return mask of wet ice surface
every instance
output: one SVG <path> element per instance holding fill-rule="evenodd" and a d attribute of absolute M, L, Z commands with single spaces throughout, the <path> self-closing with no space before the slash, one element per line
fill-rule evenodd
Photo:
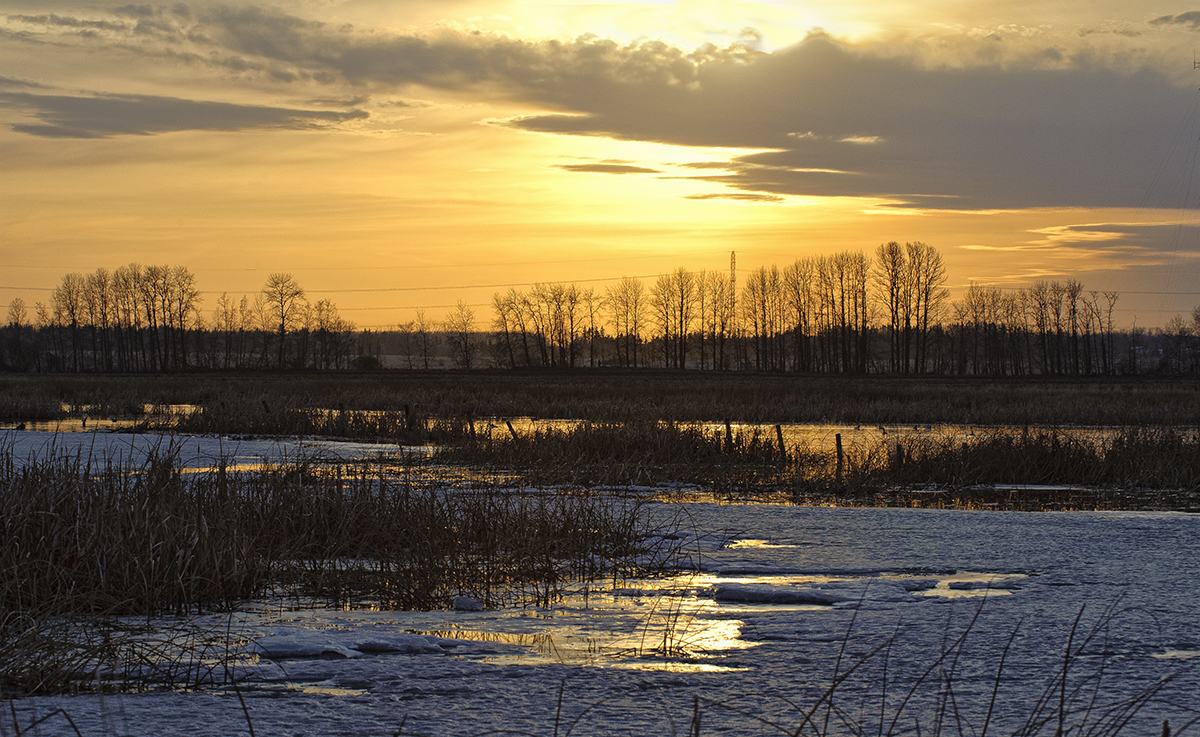
<path fill-rule="evenodd" d="M 578 735 L 687 733 L 695 697 L 701 698 L 703 734 L 776 734 L 767 721 L 793 731 L 833 678 L 840 655 L 842 672 L 895 637 L 841 686 L 829 733 L 851 734 L 848 723 L 877 725 L 882 684 L 889 684 L 883 720 L 889 724 L 910 684 L 933 666 L 975 618 L 958 659 L 946 659 L 959 712 L 980 730 L 1003 647 L 1011 639 L 991 729 L 1009 733 L 1025 722 L 1058 666 L 1073 623 L 1083 608 L 1076 644 L 1098 623 L 1108 622 L 1071 668 L 1081 676 L 1101 674 L 1099 704 L 1134 695 L 1164 676 L 1177 676 L 1126 732 L 1157 735 L 1164 717 L 1182 727 L 1200 700 L 1200 516 L 1168 513 L 1023 513 L 790 507 L 773 505 L 660 504 L 654 511 L 684 520 L 680 535 L 702 570 L 668 580 L 621 581 L 573 598 L 553 610 L 404 612 L 292 610 L 279 603 L 213 622 L 250 641 L 256 657 L 240 687 L 257 735 L 395 734 L 474 735 L 502 728 L 540 735 Z M 247 734 L 247 722 L 236 693 L 225 687 L 205 692 L 38 698 L 16 702 L 20 720 L 63 707 L 85 734 Z M 918 716 L 925 731 L 935 722 L 937 688 L 930 684 L 902 712 L 896 729 L 912 732 Z M 65 733 L 69 725 L 53 717 L 42 734 Z"/>
<path fill-rule="evenodd" d="M 83 735 L 152 734 L 227 735 L 248 733 L 246 712 L 257 735 L 396 734 L 475 735 L 501 729 L 539 735 L 686 734 L 698 697 L 704 734 L 777 734 L 776 724 L 792 732 L 838 673 L 857 668 L 838 689 L 829 734 L 876 733 L 881 711 L 885 728 L 910 733 L 935 725 L 939 674 L 950 673 L 957 712 L 979 733 L 1003 650 L 1009 643 L 990 732 L 1011 733 L 1026 722 L 1054 676 L 1077 616 L 1076 645 L 1101 624 L 1069 673 L 1104 705 L 1137 695 L 1163 677 L 1174 678 L 1125 732 L 1158 735 L 1164 717 L 1177 728 L 1196 716 L 1200 697 L 1200 516 L 1172 513 L 1028 513 L 691 504 L 652 504 L 653 513 L 676 521 L 678 540 L 698 569 L 671 579 L 603 582 L 549 610 L 403 612 L 295 610 L 286 602 L 259 602 L 234 615 L 202 620 L 211 629 L 245 641 L 246 665 L 238 693 L 227 686 L 198 692 L 44 697 L 15 701 L 17 725 L 64 708 Z M 404 451 L 398 447 L 355 443 L 24 431 L 0 436 L 18 458 L 56 453 L 140 463 L 148 451 L 169 442 L 185 467 L 204 469 L 221 457 L 234 466 L 319 454 L 343 460 Z M 60 714 L 39 725 L 40 734 L 74 734 Z M 922 675 L 928 679 L 902 711 L 899 702 Z M 969 626 L 960 653 L 938 662 Z M 1040 731 L 1052 736 L 1056 721 Z"/>

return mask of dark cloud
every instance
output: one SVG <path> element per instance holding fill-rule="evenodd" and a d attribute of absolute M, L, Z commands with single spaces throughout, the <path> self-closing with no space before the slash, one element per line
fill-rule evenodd
<path fill-rule="evenodd" d="M 660 172 L 653 169 L 637 166 L 625 164 L 614 164 L 599 163 L 595 164 L 583 164 L 561 165 L 556 167 L 565 170 L 575 172 L 602 173 L 607 174 L 655 174 Z"/>
<path fill-rule="evenodd" d="M 720 180 L 740 189 L 781 194 L 848 195 L 888 198 L 923 207 L 970 208 L 1137 205 L 1189 98 L 1154 72 L 1141 71 L 1125 74 L 1092 67 L 1059 69 L 923 68 L 914 62 L 859 54 L 824 38 L 813 38 L 799 46 L 742 64 L 714 62 L 698 65 L 695 86 L 684 89 L 627 86 L 622 97 L 604 96 L 572 106 L 572 113 L 523 117 L 510 122 L 516 128 L 541 132 L 603 136 L 686 145 L 758 148 L 770 151 L 737 158 L 732 173 Z"/>
<path fill-rule="evenodd" d="M 125 31 L 130 29 L 129 24 L 109 21 L 76 18 L 54 14 L 46 14 L 37 16 L 23 15 L 6 16 L 9 21 L 17 21 L 28 24 L 62 28 L 75 29 L 118 31 Z"/>
<path fill-rule="evenodd" d="M 1167 15 L 1156 18 L 1150 21 L 1150 25 L 1186 25 L 1193 29 L 1200 28 L 1200 11 L 1189 11 L 1175 15 Z"/>
<path fill-rule="evenodd" d="M 176 98 L 138 95 L 70 96 L 6 92 L 0 94 L 0 105 L 21 109 L 39 120 L 41 124 L 20 124 L 12 126 L 16 131 L 42 137 L 63 138 L 105 138 L 120 135 L 146 135 L 177 131 L 231 131 L 260 128 L 301 130 L 319 128 L 353 119 L 366 118 L 368 113 L 358 110 L 341 112 L 304 110 L 188 100 Z"/>

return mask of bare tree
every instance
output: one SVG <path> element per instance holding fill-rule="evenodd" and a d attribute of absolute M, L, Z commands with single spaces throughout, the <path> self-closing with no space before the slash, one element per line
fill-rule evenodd
<path fill-rule="evenodd" d="M 85 278 L 80 273 L 69 273 L 64 276 L 60 284 L 52 294 L 55 324 L 69 327 L 73 371 L 80 371 L 82 345 L 80 343 L 79 333 L 84 313 Z"/>
<path fill-rule="evenodd" d="M 27 309 L 24 301 L 21 297 L 16 297 L 10 302 L 7 313 L 7 324 L 14 331 L 15 337 L 14 357 L 13 364 L 17 371 L 24 371 L 24 348 L 22 342 L 22 335 L 27 319 Z"/>
<path fill-rule="evenodd" d="M 285 341 L 288 333 L 294 329 L 302 318 L 305 292 L 293 276 L 285 273 L 272 273 L 262 290 L 265 310 L 264 316 L 276 332 L 278 343 L 277 367 L 281 369 L 284 365 Z"/>
<path fill-rule="evenodd" d="M 423 367 L 428 370 L 430 363 L 430 358 L 433 324 L 428 318 L 423 310 L 418 309 L 416 312 L 415 327 L 423 361 Z"/>
<path fill-rule="evenodd" d="M 944 306 L 949 296 L 949 290 L 944 287 L 947 277 L 943 258 L 936 249 L 922 242 L 912 242 L 905 245 L 910 276 L 910 286 L 908 292 L 912 318 L 911 324 L 906 321 L 906 334 L 915 337 L 906 342 L 903 357 L 906 365 L 911 354 L 917 373 L 926 371 L 928 347 L 931 329 L 941 321 Z"/>
<path fill-rule="evenodd" d="M 812 259 L 806 258 L 797 260 L 785 269 L 783 275 L 784 300 L 790 319 L 790 330 L 793 336 L 793 369 L 797 371 L 811 371 L 814 364 L 811 349 L 811 339 L 813 335 L 814 291 L 814 275 L 815 267 Z"/>
<path fill-rule="evenodd" d="M 891 372 L 907 372 L 908 364 L 907 355 L 902 355 L 905 349 L 906 326 L 911 328 L 911 283 L 909 265 L 904 249 L 897 240 L 879 245 L 876 252 L 876 266 L 873 277 L 881 292 L 888 315 L 889 345 L 889 363 Z"/>
<path fill-rule="evenodd" d="M 475 333 L 475 316 L 472 310 L 459 299 L 456 309 L 448 315 L 444 323 L 444 329 L 449 335 L 453 359 L 457 367 L 465 369 L 472 368 L 477 345 L 477 339 Z"/>
<path fill-rule="evenodd" d="M 623 277 L 618 284 L 606 290 L 606 303 L 608 308 L 616 342 L 618 364 L 627 367 L 637 367 L 642 334 L 646 326 L 646 317 L 647 301 L 645 285 L 639 280 L 632 277 Z"/>

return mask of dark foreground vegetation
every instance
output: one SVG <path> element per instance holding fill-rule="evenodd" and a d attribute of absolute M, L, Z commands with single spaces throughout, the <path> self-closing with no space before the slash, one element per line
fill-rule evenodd
<path fill-rule="evenodd" d="M 576 494 L 528 494 L 486 483 L 451 487 L 412 466 L 288 466 L 245 472 L 182 473 L 172 457 L 155 458 L 139 468 L 85 468 L 80 461 L 59 457 L 19 466 L 8 452 L 0 452 L 0 675 L 0 691 L 25 693 L 68 688 L 94 678 L 98 660 L 138 656 L 121 650 L 121 633 L 131 648 L 139 642 L 121 615 L 178 615 L 228 609 L 253 598 L 274 597 L 321 605 L 421 609 L 447 608 L 455 596 L 472 596 L 484 606 L 551 605 L 571 584 L 646 574 L 671 556 L 635 501 Z"/>

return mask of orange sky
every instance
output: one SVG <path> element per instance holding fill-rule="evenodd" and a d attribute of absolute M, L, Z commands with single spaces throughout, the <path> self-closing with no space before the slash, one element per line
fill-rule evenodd
<path fill-rule="evenodd" d="M 871 251 L 884 240 L 924 240 L 943 251 L 954 288 L 973 282 L 1019 287 L 1037 279 L 1079 278 L 1088 289 L 1122 291 L 1122 319 L 1153 326 L 1200 303 L 1196 206 L 1197 80 L 1186 62 L 1200 27 L 1200 14 L 1172 2 L 1018 2 L 981 10 L 978 3 L 689 2 L 551 3 L 300 1 L 270 5 L 17 2 L 0 20 L 0 303 L 46 301 L 64 273 L 139 262 L 187 265 L 196 273 L 208 313 L 220 292 L 254 293 L 272 271 L 293 272 L 312 298 L 330 298 L 360 327 L 386 327 L 411 318 L 418 307 L 436 318 L 458 300 L 483 306 L 502 285 L 563 280 L 603 288 L 622 275 L 649 276 L 677 268 L 728 270 L 731 250 L 741 270 L 846 249 Z"/>

